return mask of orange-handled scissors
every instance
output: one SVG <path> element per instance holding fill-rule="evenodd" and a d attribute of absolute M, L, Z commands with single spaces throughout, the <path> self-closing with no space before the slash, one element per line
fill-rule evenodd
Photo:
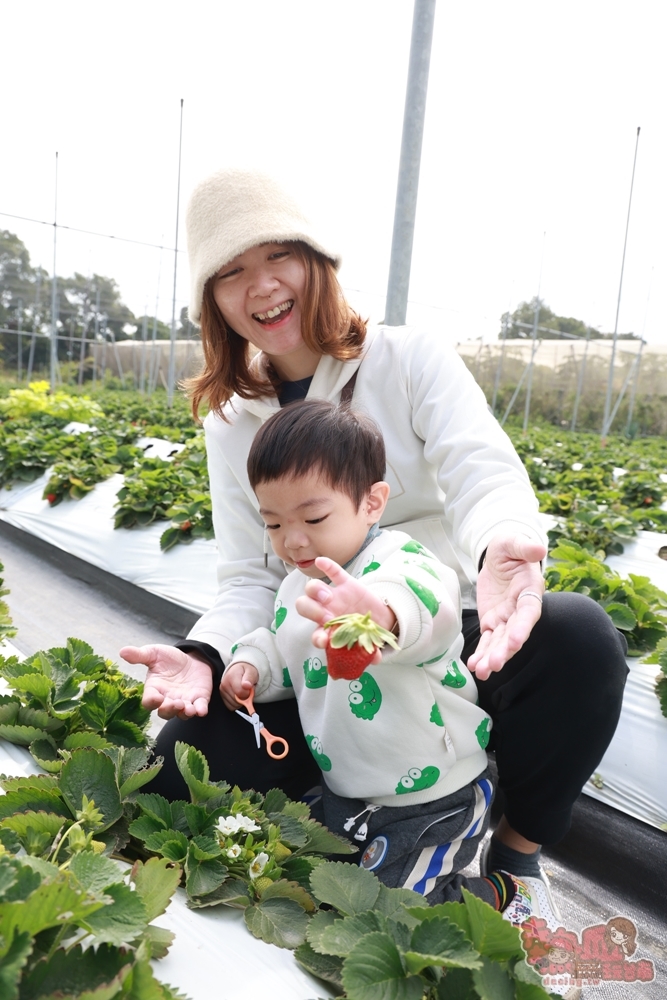
<path fill-rule="evenodd" d="M 286 740 L 280 737 L 276 737 L 270 734 L 262 722 L 254 707 L 252 694 L 249 694 L 247 698 L 243 699 L 236 696 L 236 700 L 247 709 L 248 714 L 236 709 L 236 713 L 248 722 L 252 724 L 254 730 L 257 747 L 261 746 L 260 734 L 265 738 L 267 754 L 273 759 L 280 760 L 287 756 L 289 750 L 289 746 Z M 282 752 L 278 753 L 273 750 L 273 745 L 276 743 L 282 744 L 284 748 Z"/>

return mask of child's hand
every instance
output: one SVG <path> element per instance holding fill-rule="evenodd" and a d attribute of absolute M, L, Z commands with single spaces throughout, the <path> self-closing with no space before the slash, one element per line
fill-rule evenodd
<path fill-rule="evenodd" d="M 315 561 L 316 566 L 326 574 L 332 582 L 332 587 L 320 580 L 312 580 L 306 585 L 305 594 L 297 599 L 296 608 L 299 614 L 321 625 L 332 619 L 348 613 L 370 614 L 375 622 L 389 631 L 395 626 L 396 617 L 391 609 L 376 595 L 358 580 L 351 576 L 334 561 L 325 557 L 318 557 Z M 328 632 L 322 628 L 317 628 L 313 634 L 312 641 L 317 648 L 325 648 L 327 644 Z"/>
<path fill-rule="evenodd" d="M 246 698 L 251 694 L 259 679 L 259 675 L 255 666 L 246 662 L 238 661 L 231 665 L 224 675 L 220 684 L 220 694 L 225 705 L 231 712 L 240 708 L 237 698 Z"/>

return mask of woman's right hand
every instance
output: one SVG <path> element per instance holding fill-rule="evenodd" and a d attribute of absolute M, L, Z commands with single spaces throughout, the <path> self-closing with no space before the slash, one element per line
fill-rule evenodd
<path fill-rule="evenodd" d="M 129 663 L 146 665 L 149 669 L 144 684 L 142 703 L 149 710 L 157 709 L 160 718 L 169 719 L 177 716 L 183 719 L 207 714 L 213 686 L 212 670 L 210 664 L 205 660 L 172 646 L 159 644 L 140 647 L 122 647 L 119 655 Z"/>

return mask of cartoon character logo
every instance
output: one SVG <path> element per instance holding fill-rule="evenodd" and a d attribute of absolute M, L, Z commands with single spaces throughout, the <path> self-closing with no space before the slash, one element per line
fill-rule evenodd
<path fill-rule="evenodd" d="M 413 539 L 402 546 L 402 551 L 431 558 L 435 558 L 431 552 L 420 543 Z"/>
<path fill-rule="evenodd" d="M 284 667 L 282 673 L 282 681 L 283 687 L 288 688 L 294 687 L 293 685 L 289 671 L 287 667 Z"/>
<path fill-rule="evenodd" d="M 386 836 L 380 835 L 375 838 L 366 848 L 359 862 L 359 866 L 367 870 L 372 871 L 379 867 L 385 858 L 389 847 L 389 842 Z"/>
<path fill-rule="evenodd" d="M 371 560 L 364 568 L 361 574 L 363 576 L 380 568 L 380 563 L 375 560 Z"/>
<path fill-rule="evenodd" d="M 286 618 L 288 613 L 287 608 L 283 605 L 281 601 L 277 601 L 275 609 L 275 615 L 272 628 L 275 632 L 282 625 Z"/>
<path fill-rule="evenodd" d="M 325 665 L 319 657 L 311 657 L 304 661 L 303 667 L 306 687 L 310 689 L 317 689 L 326 686 L 328 678 L 328 673 Z"/>
<path fill-rule="evenodd" d="M 396 794 L 404 794 L 422 790 L 433 786 L 437 781 L 440 775 L 439 769 L 434 766 L 428 766 L 423 769 L 416 768 L 410 768 L 407 774 L 400 779 L 396 787 Z"/>
<path fill-rule="evenodd" d="M 448 664 L 446 669 L 446 673 L 440 682 L 444 686 L 448 686 L 458 690 L 466 685 L 466 679 L 455 660 L 451 660 Z"/>
<path fill-rule="evenodd" d="M 322 744 L 318 737 L 311 735 L 307 735 L 306 738 L 307 744 L 315 760 L 322 771 L 331 771 L 332 765 L 330 758 L 324 754 Z"/>
<path fill-rule="evenodd" d="M 369 673 L 365 672 L 359 678 L 350 682 L 348 699 L 352 713 L 359 719 L 372 720 L 380 709 L 382 701 L 381 691 L 375 679 Z"/>
<path fill-rule="evenodd" d="M 434 703 L 431 709 L 430 717 L 429 721 L 440 727 L 444 727 L 444 722 L 438 704 Z"/>

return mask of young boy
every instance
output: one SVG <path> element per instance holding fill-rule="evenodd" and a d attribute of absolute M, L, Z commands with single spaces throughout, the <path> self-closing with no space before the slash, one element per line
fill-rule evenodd
<path fill-rule="evenodd" d="M 502 911 L 514 897 L 514 884 L 507 874 L 494 872 L 486 878 L 465 878 L 457 873 L 472 861 L 487 827 L 493 791 L 485 755 L 492 720 L 476 704 L 476 687 L 460 656 L 462 648 L 460 597 L 456 574 L 403 532 L 378 528 L 389 494 L 383 437 L 373 421 L 352 409 L 320 401 L 307 401 L 283 409 L 259 429 L 248 458 L 248 472 L 274 552 L 293 568 L 277 591 L 273 627 L 258 629 L 238 640 L 222 680 L 221 694 L 231 710 L 254 688 L 257 703 L 296 696 L 306 740 L 322 771 L 325 824 L 365 845 L 360 865 L 374 872 L 388 886 L 404 886 L 422 893 L 431 903 L 460 898 L 461 885 Z M 358 680 L 331 680 L 326 669 L 327 630 L 312 626 L 351 612 L 366 614 L 397 637 L 397 650 L 386 645 Z"/>

